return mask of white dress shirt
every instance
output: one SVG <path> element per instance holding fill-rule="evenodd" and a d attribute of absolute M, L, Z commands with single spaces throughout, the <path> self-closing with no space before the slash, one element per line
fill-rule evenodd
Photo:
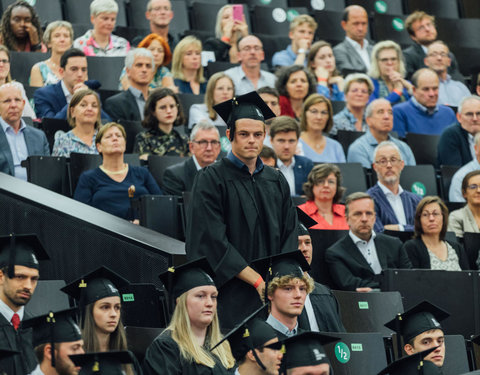
<path fill-rule="evenodd" d="M 295 180 L 294 171 L 295 159 L 293 156 L 291 164 L 287 166 L 279 159 L 277 160 L 277 164 L 278 168 L 282 173 L 286 179 L 290 188 L 291 196 L 292 196 L 296 195 L 295 186 Z"/>
<path fill-rule="evenodd" d="M 370 55 L 367 48 L 369 44 L 368 40 L 364 39 L 363 42 L 363 47 L 357 42 L 347 36 L 346 39 L 354 48 L 361 58 L 365 65 L 367 69 L 367 72 L 370 67 L 371 63 L 370 62 Z"/>
<path fill-rule="evenodd" d="M 395 194 L 389 189 L 379 181 L 377 183 L 385 195 L 396 216 L 398 221 L 400 225 L 400 230 L 404 231 L 404 227 L 407 223 L 405 213 L 402 201 L 400 195 L 403 191 L 403 189 L 399 184 L 398 194 Z"/>
<path fill-rule="evenodd" d="M 376 275 L 380 274 L 382 270 L 378 257 L 375 246 L 374 239 L 376 236 L 375 232 L 372 229 L 372 234 L 370 239 L 368 242 L 361 239 L 354 234 L 349 230 L 349 235 L 361 253 L 364 257 L 371 268 Z"/>

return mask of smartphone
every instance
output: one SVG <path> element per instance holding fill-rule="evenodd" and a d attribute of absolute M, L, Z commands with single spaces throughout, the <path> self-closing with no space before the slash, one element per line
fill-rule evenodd
<path fill-rule="evenodd" d="M 236 21 L 243 21 L 243 5 L 241 4 L 234 4 L 233 7 L 233 20 Z"/>

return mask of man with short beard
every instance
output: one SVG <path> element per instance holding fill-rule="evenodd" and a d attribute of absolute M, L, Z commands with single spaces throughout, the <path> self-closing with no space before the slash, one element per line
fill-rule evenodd
<path fill-rule="evenodd" d="M 404 231 L 413 231 L 415 211 L 421 197 L 413 193 L 403 190 L 400 184 L 400 176 L 405 164 L 398 147 L 393 141 L 384 141 L 377 146 L 374 152 L 374 159 L 373 168 L 376 172 L 378 181 L 376 185 L 369 189 L 367 192 L 375 201 L 376 220 L 374 228 L 375 232 L 380 232 L 385 229 L 389 230 Z"/>
<path fill-rule="evenodd" d="M 22 328 L 21 322 L 24 317 L 24 307 L 29 301 L 35 290 L 39 277 L 39 260 L 48 259 L 48 256 L 39 240 L 35 234 L 28 234 L 24 235 L 9 235 L 0 237 L 0 344 L 7 349 L 19 351 L 17 355 L 0 360 L 0 366 L 8 375 L 23 375 L 31 373 L 37 364 L 34 351 L 31 342 L 31 330 Z"/>

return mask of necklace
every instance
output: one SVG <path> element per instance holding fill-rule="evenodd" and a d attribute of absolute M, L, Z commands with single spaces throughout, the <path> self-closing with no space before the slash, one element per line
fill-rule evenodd
<path fill-rule="evenodd" d="M 99 168 L 105 173 L 115 175 L 119 175 L 124 173 L 128 171 L 128 164 L 124 163 L 124 167 L 121 170 L 117 171 L 112 171 L 108 170 L 102 166 L 101 164 Z"/>
<path fill-rule="evenodd" d="M 56 68 L 58 67 L 57 64 L 52 61 L 50 57 L 48 60 L 47 60 L 54 69 L 58 69 Z"/>

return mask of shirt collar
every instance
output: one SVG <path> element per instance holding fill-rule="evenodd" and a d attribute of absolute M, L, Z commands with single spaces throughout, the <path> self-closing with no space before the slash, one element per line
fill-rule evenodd
<path fill-rule="evenodd" d="M 4 119 L 0 117 L 0 124 L 5 134 L 9 129 L 13 129 Z M 26 125 L 23 119 L 20 119 L 21 123 L 19 131 L 22 132 L 26 127 Z"/>
<path fill-rule="evenodd" d="M 349 235 L 353 241 L 356 245 L 360 242 L 363 243 L 363 242 L 367 242 L 367 243 L 374 240 L 376 236 L 376 234 L 373 229 L 372 232 L 370 239 L 367 241 L 364 240 L 358 237 L 350 230 L 349 231 Z"/>
<path fill-rule="evenodd" d="M 192 158 L 196 167 L 197 171 L 201 170 L 202 168 L 198 162 L 195 156 L 196 155 L 192 155 Z"/>
<path fill-rule="evenodd" d="M 134 95 L 134 97 L 138 99 L 139 98 L 143 100 L 145 100 L 142 92 L 139 90 L 131 86 L 127 89 Z"/>
<path fill-rule="evenodd" d="M 378 186 L 379 186 L 385 195 L 400 196 L 403 192 L 404 191 L 400 184 L 398 187 L 398 194 L 395 195 L 394 193 L 383 184 L 379 181 L 377 181 Z"/>
<path fill-rule="evenodd" d="M 297 334 L 298 328 L 298 319 L 294 328 L 291 330 L 281 322 L 277 319 L 270 313 L 267 319 L 267 323 L 271 325 L 274 329 L 282 333 L 288 337 L 294 336 Z"/>
<path fill-rule="evenodd" d="M 2 314 L 8 322 L 11 322 L 11 320 L 15 312 L 2 300 L 0 298 L 0 314 Z M 19 316 L 21 322 L 23 320 L 24 312 L 24 306 L 21 306 L 19 310 L 16 312 Z"/>
<path fill-rule="evenodd" d="M 431 115 L 432 115 L 439 110 L 438 102 L 432 111 L 432 109 L 429 109 L 418 102 L 414 96 L 412 96 L 410 100 L 412 101 L 413 105 L 426 114 Z"/>
<path fill-rule="evenodd" d="M 64 94 L 67 100 L 68 103 L 72 96 L 72 95 L 66 86 L 62 78 L 61 83 L 61 87 Z"/>
<path fill-rule="evenodd" d="M 295 157 L 292 157 L 292 160 L 290 164 L 288 165 L 290 166 L 285 166 L 283 162 L 279 159 L 277 159 L 277 164 L 279 168 L 282 167 L 289 169 L 291 168 L 292 170 L 295 165 Z"/>
<path fill-rule="evenodd" d="M 232 151 L 229 151 L 228 155 L 227 153 L 227 158 L 238 168 L 242 170 L 245 170 L 250 174 L 248 167 L 236 156 L 234 155 Z M 256 174 L 263 170 L 264 166 L 264 165 L 260 157 L 257 157 L 256 164 L 256 168 L 253 174 L 255 175 Z"/>
<path fill-rule="evenodd" d="M 367 39 L 364 39 L 363 42 L 363 47 L 356 41 L 352 39 L 347 36 L 346 35 L 346 39 L 355 49 L 362 50 L 367 50 L 369 43 Z"/>

